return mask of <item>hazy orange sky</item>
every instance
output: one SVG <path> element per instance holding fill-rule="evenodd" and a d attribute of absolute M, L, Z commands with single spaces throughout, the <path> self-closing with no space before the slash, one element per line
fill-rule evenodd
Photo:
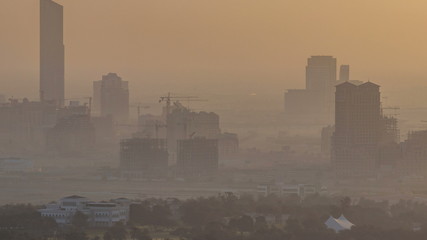
<path fill-rule="evenodd" d="M 56 0 L 65 7 L 66 81 L 66 92 L 68 96 L 87 96 L 91 94 L 92 81 L 100 79 L 102 74 L 115 71 L 131 84 L 133 98 L 170 91 L 192 93 L 199 91 L 216 93 L 237 90 L 242 93 L 261 92 L 281 95 L 286 88 L 303 88 L 306 59 L 311 55 L 334 55 L 340 64 L 350 64 L 352 79 L 370 80 L 380 84 L 393 103 L 402 100 L 402 105 L 424 106 L 427 87 L 427 1 L 423 0 L 221 0 Z M 36 97 L 38 93 L 39 0 L 0 0 L 0 94 Z"/>

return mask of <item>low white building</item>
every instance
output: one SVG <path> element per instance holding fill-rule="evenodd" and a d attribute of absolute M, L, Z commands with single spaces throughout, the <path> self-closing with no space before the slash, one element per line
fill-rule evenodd
<path fill-rule="evenodd" d="M 257 186 L 257 193 L 264 196 L 269 196 L 267 195 L 274 194 L 280 196 L 285 196 L 296 195 L 302 198 L 304 198 L 309 195 L 317 194 L 323 194 L 327 193 L 327 188 L 325 187 L 316 187 L 315 185 L 309 184 L 296 184 L 292 185 L 276 184 L 261 184 Z"/>
<path fill-rule="evenodd" d="M 129 219 L 130 200 L 122 198 L 113 200 L 109 202 L 93 202 L 84 197 L 74 195 L 60 199 L 58 203 L 55 202 L 47 204 L 45 208 L 39 210 L 42 216 L 53 218 L 58 224 L 63 225 L 71 224 L 73 217 L 78 211 L 81 212 L 87 216 L 89 225 L 95 227 L 109 227 L 114 225 L 115 223 L 120 222 L 127 223 Z"/>

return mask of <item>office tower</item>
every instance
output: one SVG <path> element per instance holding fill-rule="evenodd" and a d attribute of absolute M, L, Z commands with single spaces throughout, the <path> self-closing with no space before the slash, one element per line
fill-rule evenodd
<path fill-rule="evenodd" d="M 189 177 L 211 176 L 217 172 L 218 168 L 218 140 L 214 139 L 208 139 L 200 137 L 195 138 L 182 140 L 178 140 L 178 151 L 177 166 L 178 174 L 182 176 Z"/>
<path fill-rule="evenodd" d="M 101 80 L 93 82 L 94 102 L 94 106 L 98 109 L 101 116 L 106 116 L 111 115 L 114 121 L 119 122 L 127 121 L 129 116 L 129 95 L 128 82 L 123 80 L 115 73 L 110 73 L 103 76 Z"/>
<path fill-rule="evenodd" d="M 63 7 L 51 0 L 40 0 L 40 97 L 41 101 L 46 101 L 53 102 L 57 105 L 61 107 L 64 103 L 64 57 L 63 30 Z"/>
<path fill-rule="evenodd" d="M 336 86 L 335 109 L 335 131 L 333 135 L 332 163 L 338 177 L 370 177 L 375 176 L 379 153 L 379 146 L 382 134 L 381 119 L 380 95 L 379 86 L 370 82 L 365 83 L 357 86 L 349 82 L 345 82 Z"/>
<path fill-rule="evenodd" d="M 333 112 L 334 87 L 335 87 L 337 79 L 336 72 L 336 59 L 331 56 L 313 56 L 308 59 L 306 69 L 306 89 L 312 92 L 316 97 L 317 101 L 320 101 L 320 111 L 326 114 L 332 114 Z"/>
<path fill-rule="evenodd" d="M 312 56 L 307 60 L 306 73 L 306 89 L 290 89 L 284 94 L 285 106 L 285 113 L 288 119 L 293 119 L 297 122 L 306 121 L 315 118 L 317 122 L 321 121 L 321 122 L 329 124 L 333 121 L 334 88 L 337 82 L 336 75 L 336 58 L 329 56 Z"/>
<path fill-rule="evenodd" d="M 331 56 L 313 56 L 307 60 L 306 73 L 306 89 L 325 94 L 333 92 L 335 84 L 337 79 L 336 74 L 336 59 Z"/>
<path fill-rule="evenodd" d="M 340 82 L 349 81 L 350 79 L 349 75 L 350 67 L 349 65 L 341 65 L 340 67 L 339 80 Z"/>
<path fill-rule="evenodd" d="M 120 146 L 120 168 L 122 177 L 129 178 L 162 178 L 167 176 L 168 162 L 168 154 L 166 146 L 166 140 L 162 139 L 146 138 L 133 138 L 131 139 L 126 139 L 121 141 Z"/>

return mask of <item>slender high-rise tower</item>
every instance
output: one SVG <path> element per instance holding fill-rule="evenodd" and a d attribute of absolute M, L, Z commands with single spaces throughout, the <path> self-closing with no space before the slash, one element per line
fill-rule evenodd
<path fill-rule="evenodd" d="M 63 6 L 51 0 L 40 0 L 40 100 L 53 102 L 60 106 L 64 105 L 64 55 L 63 32 Z"/>
<path fill-rule="evenodd" d="M 342 82 L 349 81 L 350 79 L 350 66 L 348 65 L 342 65 L 340 66 L 339 81 Z"/>

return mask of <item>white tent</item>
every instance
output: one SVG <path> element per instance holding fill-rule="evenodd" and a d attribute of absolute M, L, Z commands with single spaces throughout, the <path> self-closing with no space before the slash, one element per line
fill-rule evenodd
<path fill-rule="evenodd" d="M 330 217 L 325 223 L 326 227 L 333 230 L 336 232 L 339 232 L 345 230 L 350 230 L 353 225 L 354 227 L 354 224 L 352 223 L 343 216 L 345 215 L 341 215 L 338 219 L 336 219 L 331 216 Z"/>

